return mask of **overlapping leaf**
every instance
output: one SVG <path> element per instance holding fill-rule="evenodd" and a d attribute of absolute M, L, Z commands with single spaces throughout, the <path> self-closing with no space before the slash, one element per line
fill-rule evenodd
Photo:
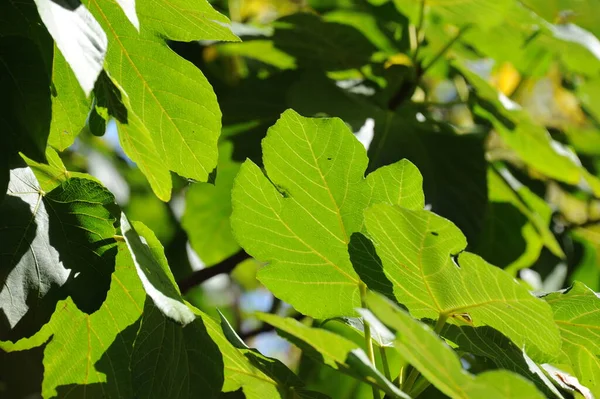
<path fill-rule="evenodd" d="M 242 166 L 234 184 L 232 195 L 233 209 L 231 221 L 235 236 L 244 249 L 256 258 L 271 263 L 259 272 L 259 279 L 276 295 L 306 314 L 318 317 L 352 315 L 359 302 L 358 277 L 351 264 L 347 248 L 352 233 L 361 231 L 363 219 L 362 211 L 368 204 L 383 201 L 417 209 L 423 206 L 423 195 L 417 188 L 421 185 L 419 173 L 411 163 L 403 161 L 363 177 L 367 164 L 367 159 L 364 148 L 339 119 L 306 119 L 291 111 L 286 111 L 263 140 L 263 158 L 267 176 L 251 161 L 246 161 Z"/>
<path fill-rule="evenodd" d="M 407 359 L 423 376 L 445 394 L 453 398 L 527 398 L 544 398 L 531 382 L 516 374 L 503 370 L 488 371 L 475 376 L 463 370 L 458 356 L 426 325 L 413 319 L 405 312 L 383 298 L 372 294 L 367 298 L 367 304 L 379 320 L 396 331 L 395 346 L 403 357 Z M 367 320 L 374 317 L 370 312 L 363 312 Z"/>
<path fill-rule="evenodd" d="M 559 328 L 562 342 L 562 354 L 570 363 L 581 384 L 589 388 L 595 397 L 600 394 L 600 297 L 582 283 L 576 283 L 564 293 L 553 293 L 543 298 L 550 304 L 554 313 L 554 318 Z"/>
<path fill-rule="evenodd" d="M 215 322 L 199 312 L 195 321 L 184 328 L 166 319 L 147 296 L 125 243 L 119 245 L 116 270 L 112 277 L 111 288 L 106 299 L 98 311 L 89 315 L 79 310 L 70 298 L 58 303 L 51 320 L 36 336 L 13 343 L 7 342 L 0 343 L 0 348 L 7 351 L 25 350 L 41 345 L 49 340 L 44 349 L 44 377 L 42 387 L 42 397 L 94 397 L 117 398 L 129 397 L 150 398 L 187 398 L 195 396 L 218 397 L 223 381 L 223 362 L 217 347 L 207 331 Z"/>
<path fill-rule="evenodd" d="M 190 63 L 177 56 L 167 45 L 165 40 L 187 41 L 203 39 L 222 40 L 237 40 L 225 24 L 229 22 L 206 2 L 150 0 L 136 4 L 140 23 L 140 33 L 128 21 L 117 3 L 102 0 L 89 2 L 89 8 L 106 32 L 110 43 L 105 63 L 106 70 L 128 97 L 128 121 L 120 120 L 121 126 L 120 137 L 126 152 L 131 159 L 138 163 L 158 196 L 165 201 L 169 199 L 171 186 L 169 170 L 199 181 L 205 181 L 217 163 L 217 141 L 220 130 L 220 111 L 211 87 L 201 72 Z"/>
<path fill-rule="evenodd" d="M 455 317 L 467 320 L 475 326 L 488 325 L 500 331 L 537 360 L 552 359 L 558 354 L 560 343 L 558 331 L 552 319 L 551 310 L 543 301 L 533 296 L 507 273 L 487 263 L 476 255 L 463 251 L 466 245 L 465 237 L 451 222 L 427 211 L 406 209 L 378 203 L 365 211 L 365 221 L 369 237 L 373 240 L 377 254 L 381 260 L 379 266 L 376 258 L 362 267 L 382 268 L 398 302 L 406 306 L 414 317 L 421 318 Z"/>
<path fill-rule="evenodd" d="M 80 309 L 89 312 L 96 310 L 104 298 L 110 282 L 110 275 L 114 269 L 115 237 L 114 197 L 96 181 L 70 177 L 47 193 L 42 189 L 30 168 L 24 167 L 12 170 L 8 194 L 0 206 L 0 226 L 3 288 L 0 292 L 0 304 L 5 320 L 1 332 L 2 339 L 14 339 L 35 333 L 48 319 L 58 299 L 70 294 Z"/>

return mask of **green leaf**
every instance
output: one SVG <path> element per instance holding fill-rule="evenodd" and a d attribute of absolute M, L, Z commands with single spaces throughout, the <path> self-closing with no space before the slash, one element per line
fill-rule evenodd
<path fill-rule="evenodd" d="M 184 328 L 166 319 L 147 296 L 127 248 L 124 243 L 119 246 L 115 272 L 112 277 L 111 287 L 106 299 L 98 311 L 89 315 L 79 310 L 70 298 L 58 303 L 51 320 L 39 333 L 29 339 L 24 339 L 14 344 L 9 342 L 0 343 L 0 348 L 7 351 L 24 350 L 38 346 L 49 340 L 44 350 L 44 377 L 42 385 L 42 394 L 44 398 L 57 396 L 121 398 L 161 398 L 218 397 L 223 380 L 221 356 L 208 331 L 214 321 L 198 311 L 196 320 Z"/>
<path fill-rule="evenodd" d="M 563 293 L 554 293 L 543 297 L 550 305 L 554 313 L 554 319 L 559 329 L 562 342 L 562 354 L 571 364 L 576 376 L 582 384 L 590 389 L 594 396 L 600 395 L 600 342 L 598 338 L 600 329 L 600 297 L 582 283 L 575 282 L 572 287 Z"/>
<path fill-rule="evenodd" d="M 475 376 L 462 369 L 459 357 L 426 325 L 410 317 L 407 313 L 383 298 L 370 293 L 367 298 L 367 304 L 377 318 L 396 331 L 395 346 L 403 357 L 411 364 L 429 381 L 445 394 L 453 398 L 544 398 L 531 382 L 516 374 L 503 370 L 488 371 Z M 368 321 L 375 317 L 367 311 L 364 315 Z"/>
<path fill-rule="evenodd" d="M 198 181 L 206 181 L 217 162 L 217 141 L 221 126 L 220 122 L 221 116 L 214 92 L 202 73 L 190 63 L 177 56 L 167 45 L 165 40 L 188 41 L 201 39 L 222 40 L 238 40 L 225 25 L 229 21 L 216 11 L 205 1 L 193 2 L 186 0 L 167 1 L 155 0 L 140 2 L 137 7 L 141 28 L 140 33 L 127 21 L 117 3 L 102 0 L 90 1 L 89 7 L 105 30 L 111 43 L 106 58 L 106 70 L 128 98 L 128 121 L 119 120 L 119 132 L 122 144 L 128 156 L 140 166 L 158 196 L 165 201 L 170 198 L 170 179 L 169 170 Z"/>
<path fill-rule="evenodd" d="M 15 339 L 35 333 L 48 319 L 57 301 L 67 295 L 71 296 L 78 307 L 86 312 L 92 312 L 98 308 L 105 297 L 113 270 L 116 245 L 113 237 L 115 233 L 114 198 L 106 189 L 94 181 L 80 178 L 69 178 L 47 193 L 41 189 L 31 169 L 23 167 L 12 170 L 8 193 L 0 207 L 0 236 L 2 260 L 1 278 L 4 283 L 0 295 L 0 306 L 6 316 L 1 329 L 3 339 Z"/>
<path fill-rule="evenodd" d="M 488 325 L 503 333 L 536 360 L 541 361 L 553 359 L 559 352 L 560 339 L 549 308 L 543 301 L 535 297 L 503 270 L 492 266 L 476 255 L 463 251 L 466 245 L 465 237 L 451 222 L 427 211 L 406 209 L 378 203 L 365 211 L 365 221 L 369 237 L 373 240 L 377 254 L 381 259 L 380 267 L 392 286 L 394 297 L 409 310 L 414 317 L 436 319 L 440 317 L 467 319 L 474 326 Z M 362 267 L 376 267 L 368 264 Z"/>
<path fill-rule="evenodd" d="M 305 314 L 320 318 L 352 315 L 359 304 L 358 276 L 351 265 L 347 247 L 352 233 L 362 230 L 362 211 L 370 203 L 384 201 L 417 209 L 423 206 L 423 195 L 418 189 L 421 179 L 415 167 L 407 161 L 397 163 L 363 178 L 367 160 L 364 148 L 339 119 L 316 119 L 304 118 L 289 109 L 269 131 L 262 143 L 264 164 L 268 177 L 249 159 L 243 164 L 235 181 L 232 193 L 233 211 L 231 221 L 234 234 L 241 246 L 254 257 L 271 263 L 259 271 L 257 278 L 277 296 Z"/>
<path fill-rule="evenodd" d="M 78 0 L 34 0 L 42 20 L 55 41 L 57 46 L 70 66 L 87 96 L 91 93 L 95 82 L 102 69 L 108 45 L 107 37 L 98 23 L 83 4 Z"/>
<path fill-rule="evenodd" d="M 162 246 L 152 231 L 138 221 L 133 227 L 123 212 L 120 221 L 122 232 L 145 290 L 160 311 L 169 318 L 183 325 L 191 323 L 195 318 L 194 314 L 184 302 L 170 269 Z"/>
<path fill-rule="evenodd" d="M 394 398 L 408 398 L 408 396 L 382 375 L 371 363 L 365 352 L 354 343 L 343 337 L 326 330 L 309 327 L 291 318 L 282 318 L 276 315 L 260 313 L 256 316 L 261 320 L 275 327 L 280 335 L 302 349 L 304 353 L 333 368 L 356 377 L 384 391 Z"/>
<path fill-rule="evenodd" d="M 223 143 L 220 147 L 220 158 L 217 170 L 217 177 L 214 185 L 207 183 L 203 184 L 199 183 L 191 186 L 186 193 L 186 201 L 185 210 L 182 220 L 182 224 L 188 235 L 192 247 L 205 264 L 209 266 L 224 260 L 238 251 L 239 246 L 233 237 L 229 219 L 232 211 L 231 196 L 231 191 L 234 179 L 241 165 L 231 159 L 233 147 L 231 143 Z"/>

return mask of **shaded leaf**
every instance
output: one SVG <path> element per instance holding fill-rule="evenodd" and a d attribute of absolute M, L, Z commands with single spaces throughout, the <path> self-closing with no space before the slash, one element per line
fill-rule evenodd
<path fill-rule="evenodd" d="M 86 312 L 92 312 L 98 308 L 105 297 L 113 270 L 116 245 L 113 237 L 115 233 L 114 198 L 105 188 L 91 180 L 76 178 L 68 179 L 47 193 L 41 189 L 31 169 L 25 167 L 12 170 L 8 194 L 0 207 L 0 225 L 3 287 L 0 293 L 0 303 L 3 314 L 2 339 L 15 339 L 35 333 L 48 319 L 57 301 L 66 295 L 70 295 L 78 307 Z"/>
<path fill-rule="evenodd" d="M 121 398 L 126 397 L 153 398 L 186 398 L 197 396 L 217 398 L 223 381 L 221 354 L 208 334 L 209 327 L 214 321 L 199 312 L 195 321 L 184 328 L 164 317 L 146 294 L 125 243 L 119 245 L 116 270 L 112 277 L 111 288 L 106 299 L 98 311 L 89 315 L 78 310 L 70 298 L 58 303 L 50 322 L 35 336 L 14 343 L 2 342 L 0 348 L 11 352 L 36 347 L 50 339 L 44 351 L 44 379 L 42 385 L 42 395 L 46 398 L 57 396 Z"/>

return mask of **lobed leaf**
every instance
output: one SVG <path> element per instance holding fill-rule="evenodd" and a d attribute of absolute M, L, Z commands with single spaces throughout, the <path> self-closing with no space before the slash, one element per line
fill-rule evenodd
<path fill-rule="evenodd" d="M 259 271 L 258 277 L 274 294 L 305 314 L 320 318 L 352 315 L 359 304 L 358 277 L 350 261 L 348 246 L 352 233 L 361 231 L 363 222 L 362 210 L 371 203 L 383 201 L 418 209 L 423 206 L 423 195 L 418 189 L 422 181 L 415 167 L 405 160 L 363 177 L 367 164 L 365 149 L 339 119 L 305 119 L 289 109 L 269 131 L 263 142 L 263 158 L 267 176 L 251 161 L 244 162 L 235 181 L 232 193 L 233 211 L 231 221 L 234 234 L 242 247 L 254 257 L 271 263 Z"/>

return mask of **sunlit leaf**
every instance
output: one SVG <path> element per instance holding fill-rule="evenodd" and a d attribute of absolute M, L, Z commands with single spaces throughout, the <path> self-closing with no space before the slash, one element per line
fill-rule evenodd
<path fill-rule="evenodd" d="M 416 168 L 406 160 L 363 177 L 367 164 L 365 149 L 339 119 L 306 119 L 291 111 L 286 111 L 263 141 L 263 158 L 267 176 L 251 161 L 246 161 L 242 166 L 234 184 L 232 196 L 233 205 L 232 224 L 235 236 L 244 249 L 256 258 L 271 263 L 259 271 L 258 278 L 276 295 L 306 314 L 317 317 L 351 316 L 359 303 L 358 276 L 352 266 L 347 248 L 351 234 L 362 229 L 362 211 L 368 204 L 383 201 L 417 209 L 423 206 L 423 196 L 418 188 L 422 182 Z"/>
<path fill-rule="evenodd" d="M 365 221 L 369 237 L 373 240 L 381 267 L 395 298 L 409 310 L 414 317 L 436 319 L 440 317 L 459 318 L 466 314 L 468 322 L 475 326 L 489 325 L 506 335 L 533 358 L 540 361 L 554 358 L 558 353 L 560 342 L 558 331 L 552 319 L 551 310 L 543 301 L 533 296 L 507 273 L 487 263 L 476 255 L 464 251 L 466 243 L 463 235 L 452 223 L 430 212 L 422 210 L 411 210 L 378 203 L 365 211 Z M 370 267 L 377 267 L 377 260 Z"/>

